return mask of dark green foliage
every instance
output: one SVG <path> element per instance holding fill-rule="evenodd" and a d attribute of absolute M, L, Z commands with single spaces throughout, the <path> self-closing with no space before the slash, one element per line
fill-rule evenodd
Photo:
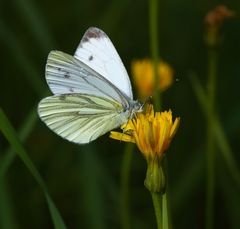
<path fill-rule="evenodd" d="M 6 229 L 37 228 L 53 228 L 53 217 L 55 224 L 62 223 L 50 197 L 49 193 L 68 228 L 85 228 L 93 229 L 120 228 L 121 224 L 120 210 L 121 206 L 120 187 L 121 164 L 125 143 L 112 140 L 105 135 L 89 145 L 78 146 L 63 140 L 47 128 L 37 117 L 37 104 L 49 91 L 43 75 L 47 56 L 51 50 L 59 50 L 72 54 L 86 29 L 90 26 L 100 27 L 109 35 L 120 55 L 129 73 L 132 59 L 150 57 L 148 11 L 148 1 L 115 0 L 95 1 L 55 1 L 14 0 L 0 2 L 0 38 L 1 56 L 0 105 L 15 129 L 11 133 L 18 132 L 18 138 L 14 135 L 0 134 L 0 228 Z M 204 15 L 221 1 L 183 1 L 173 0 L 161 1 L 159 11 L 159 53 L 162 59 L 170 64 L 174 69 L 176 81 L 162 96 L 163 109 L 172 109 L 173 115 L 182 117 L 180 127 L 170 148 L 167 152 L 171 215 L 173 228 L 203 228 L 205 224 L 206 156 L 206 122 L 208 103 L 206 98 L 207 66 L 207 48 L 204 42 Z M 222 27 L 216 93 L 215 137 L 216 141 L 216 190 L 214 206 L 215 228 L 240 228 L 240 198 L 240 146 L 239 142 L 240 130 L 240 37 L 239 2 L 230 0 L 227 6 L 236 12 L 236 16 L 228 20 Z M 146 165 L 140 153 L 136 149 L 133 153 L 130 183 L 131 228 L 146 229 L 155 227 L 155 221 L 151 198 L 143 183 L 145 176 Z M 9 126 L 2 122 L 1 132 L 8 131 Z M 21 156 L 25 166 L 19 159 L 16 153 Z M 52 219 L 48 210 L 48 206 L 52 212 Z M 41 182 L 39 187 L 36 182 Z"/>

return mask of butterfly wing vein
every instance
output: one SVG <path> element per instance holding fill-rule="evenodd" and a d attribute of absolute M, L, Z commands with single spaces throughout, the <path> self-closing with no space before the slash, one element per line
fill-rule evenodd
<path fill-rule="evenodd" d="M 100 136 L 113 129 L 119 126 L 123 123 L 127 121 L 128 114 L 122 112 L 123 108 L 121 104 L 116 101 L 94 96 L 87 95 L 73 94 L 67 95 L 57 95 L 45 98 L 39 104 L 38 111 L 41 118 L 53 131 L 62 137 L 70 141 L 81 144 L 88 143 L 94 140 Z"/>
<path fill-rule="evenodd" d="M 60 51 L 53 51 L 49 53 L 46 69 L 46 79 L 48 84 L 50 88 L 54 94 L 62 94 L 77 93 L 93 95 L 98 96 L 105 98 L 110 98 L 119 102 L 127 106 L 128 102 L 125 95 L 115 86 L 109 81 L 89 67 L 77 59 L 72 56 L 67 54 Z"/>

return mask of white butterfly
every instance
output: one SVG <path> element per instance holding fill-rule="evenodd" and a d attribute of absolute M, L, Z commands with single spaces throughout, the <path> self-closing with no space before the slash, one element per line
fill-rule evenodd
<path fill-rule="evenodd" d="M 70 141 L 81 144 L 88 143 L 109 131 L 125 123 L 137 112 L 142 111 L 142 104 L 133 100 L 131 84 L 125 68 L 118 54 L 109 38 L 104 32 L 97 28 L 91 27 L 85 33 L 74 55 L 74 56 L 58 51 L 51 51 L 48 57 L 46 67 L 46 79 L 49 86 L 54 95 L 41 100 L 38 106 L 38 111 L 39 115 L 49 128 L 62 137 Z"/>

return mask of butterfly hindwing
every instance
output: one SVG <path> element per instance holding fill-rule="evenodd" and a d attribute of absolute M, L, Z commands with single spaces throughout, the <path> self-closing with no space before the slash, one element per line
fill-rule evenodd
<path fill-rule="evenodd" d="M 68 94 L 64 95 L 56 95 L 49 97 L 45 98 L 39 103 L 38 110 L 39 115 L 49 128 L 62 137 L 70 141 L 81 144 L 88 143 L 94 140 L 100 136 L 122 124 L 122 123 L 127 121 L 129 114 L 122 112 L 123 108 L 121 104 L 113 100 L 94 96 L 79 94 Z"/>

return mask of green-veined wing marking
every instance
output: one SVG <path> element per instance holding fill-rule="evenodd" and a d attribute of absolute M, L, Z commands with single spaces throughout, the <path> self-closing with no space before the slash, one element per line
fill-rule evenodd
<path fill-rule="evenodd" d="M 46 68 L 46 79 L 48 84 L 50 88 L 54 94 L 66 94 L 77 93 L 93 95 L 106 98 L 111 98 L 118 101 L 128 107 L 128 102 L 125 95 L 113 84 L 98 73 L 85 64 L 74 57 L 70 55 L 60 51 L 51 51 L 48 57 Z"/>
<path fill-rule="evenodd" d="M 114 100 L 90 95 L 78 94 L 65 94 L 63 95 L 56 95 L 49 97 L 45 98 L 40 101 L 38 108 L 38 112 L 42 120 L 56 133 L 62 137 L 70 141 L 81 144 L 88 143 L 94 140 L 100 136 L 113 129 L 121 125 L 122 123 L 127 122 L 129 115 L 129 111 L 124 111 L 123 105 Z"/>
<path fill-rule="evenodd" d="M 73 57 L 61 51 L 51 51 L 48 56 L 45 72 L 46 79 L 49 86 L 54 95 L 44 99 L 39 103 L 38 112 L 41 118 L 53 131 L 67 140 L 81 144 L 90 142 L 109 131 L 127 122 L 128 118 L 132 117 L 134 113 L 142 111 L 142 104 L 137 101 L 133 100 L 131 85 L 130 80 L 121 60 L 112 43 L 106 34 L 101 30 L 97 28 L 91 27 L 85 33 Z"/>

